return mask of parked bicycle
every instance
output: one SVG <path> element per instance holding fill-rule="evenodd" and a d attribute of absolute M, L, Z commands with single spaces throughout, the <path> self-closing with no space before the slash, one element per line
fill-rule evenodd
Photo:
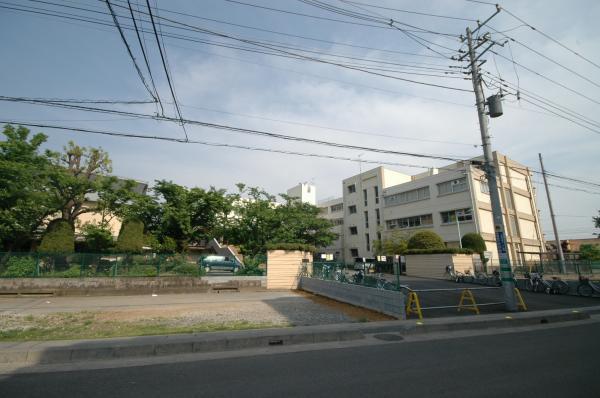
<path fill-rule="evenodd" d="M 577 293 L 581 296 L 587 297 L 591 297 L 595 293 L 596 295 L 600 295 L 600 287 L 598 284 L 591 282 L 589 278 L 580 275 L 579 280 L 579 284 L 577 288 Z"/>
<path fill-rule="evenodd" d="M 554 277 L 552 281 L 544 280 L 542 273 L 533 273 L 525 273 L 525 287 L 528 291 L 539 292 L 544 292 L 548 294 L 566 294 L 569 289 L 569 285 L 565 282 L 556 277 Z"/>
<path fill-rule="evenodd" d="M 378 273 L 376 279 L 376 286 L 378 289 L 387 290 L 391 290 L 395 289 L 395 284 L 391 282 L 387 281 L 387 280 L 382 273 Z"/>
<path fill-rule="evenodd" d="M 475 275 L 474 282 L 481 285 L 485 285 L 494 286 L 498 287 L 502 285 L 499 272 L 500 271 L 494 270 L 491 275 L 481 272 L 477 272 Z"/>
<path fill-rule="evenodd" d="M 450 280 L 451 280 L 457 283 L 459 282 L 463 282 L 464 280 L 464 276 L 461 272 L 455 271 L 453 267 L 451 265 L 447 265 L 446 268 L 446 274 L 448 274 Z"/>

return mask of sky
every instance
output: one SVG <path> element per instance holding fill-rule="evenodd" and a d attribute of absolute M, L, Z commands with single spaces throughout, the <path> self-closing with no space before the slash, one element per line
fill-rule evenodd
<path fill-rule="evenodd" d="M 170 121 L 0 101 L 0 120 L 68 127 L 72 129 L 31 128 L 48 135 L 47 148 L 59 151 L 70 139 L 83 146 L 103 147 L 110 155 L 115 175 L 147 182 L 164 179 L 190 187 L 235 189 L 236 182 L 261 187 L 272 193 L 281 193 L 302 181 L 316 184 L 318 200 L 341 196 L 343 179 L 380 164 L 410 175 L 451 163 L 434 157 L 461 159 L 482 155 L 481 140 L 471 81 L 463 78 L 466 64 L 449 58 L 466 47 L 458 36 L 495 13 L 494 5 L 458 0 L 403 1 L 363 0 L 354 3 L 338 0 L 309 1 L 283 0 L 202 0 L 150 0 L 168 69 L 181 114 L 184 119 L 361 147 L 357 149 L 334 147 L 187 124 L 184 128 Z M 493 148 L 528 167 L 539 170 L 538 152 L 542 154 L 547 171 L 597 184 L 583 184 L 551 177 L 549 181 L 561 239 L 594 237 L 592 218 L 600 209 L 600 178 L 597 173 L 600 144 L 600 36 L 600 3 L 593 0 L 562 1 L 506 0 L 499 4 L 505 8 L 477 33 L 489 32 L 496 45 L 482 56 L 486 96 L 499 93 L 498 80 L 504 81 L 503 116 L 489 120 Z M 141 36 L 136 37 L 126 0 L 111 0 L 111 4 L 149 90 L 144 87 L 104 1 L 84 0 L 0 1 L 0 51 L 4 56 L 0 66 L 0 95 L 8 97 L 127 101 L 151 101 L 154 91 L 141 49 L 143 43 L 153 80 L 167 117 L 178 117 L 145 0 L 130 0 Z M 215 143 L 351 159 L 344 160 L 169 141 L 118 137 L 77 132 L 73 128 L 161 137 Z M 545 239 L 554 239 L 541 175 L 533 174 Z M 157 103 L 139 104 L 82 104 L 88 106 L 151 115 L 162 114 Z M 372 152 L 368 148 L 432 155 L 428 158 Z M 361 19 L 317 7 L 324 4 L 363 15 Z"/>

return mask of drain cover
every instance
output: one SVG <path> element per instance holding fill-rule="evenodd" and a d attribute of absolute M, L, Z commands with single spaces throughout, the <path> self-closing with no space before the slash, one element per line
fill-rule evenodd
<path fill-rule="evenodd" d="M 403 337 L 397 334 L 392 334 L 389 333 L 385 334 L 377 334 L 373 336 L 374 338 L 385 341 L 398 341 L 403 340 Z"/>

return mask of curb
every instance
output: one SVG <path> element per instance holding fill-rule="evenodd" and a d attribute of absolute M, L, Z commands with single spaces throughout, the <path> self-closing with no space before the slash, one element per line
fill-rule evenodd
<path fill-rule="evenodd" d="M 99 360 L 148 357 L 194 353 L 201 353 L 238 350 L 242 349 L 344 341 L 364 339 L 367 334 L 390 332 L 405 335 L 423 334 L 427 333 L 514 327 L 582 320 L 590 318 L 590 313 L 600 313 L 600 306 L 577 309 L 567 309 L 505 314 L 491 314 L 466 317 L 435 318 L 423 321 L 410 320 L 386 321 L 367 323 L 338 324 L 271 329 L 263 329 L 227 332 L 210 332 L 180 335 L 149 336 L 95 340 L 70 340 L 60 341 L 0 343 L 0 364 L 60 364 Z"/>

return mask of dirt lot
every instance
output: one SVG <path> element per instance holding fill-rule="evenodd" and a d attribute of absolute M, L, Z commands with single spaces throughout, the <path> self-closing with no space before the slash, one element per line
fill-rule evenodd
<path fill-rule="evenodd" d="M 384 315 L 303 292 L 245 292 L 237 293 L 142 296 L 78 297 L 11 297 L 0 298 L 0 341 L 98 338 L 211 331 L 326 324 L 330 323 L 361 322 L 392 319 Z"/>

